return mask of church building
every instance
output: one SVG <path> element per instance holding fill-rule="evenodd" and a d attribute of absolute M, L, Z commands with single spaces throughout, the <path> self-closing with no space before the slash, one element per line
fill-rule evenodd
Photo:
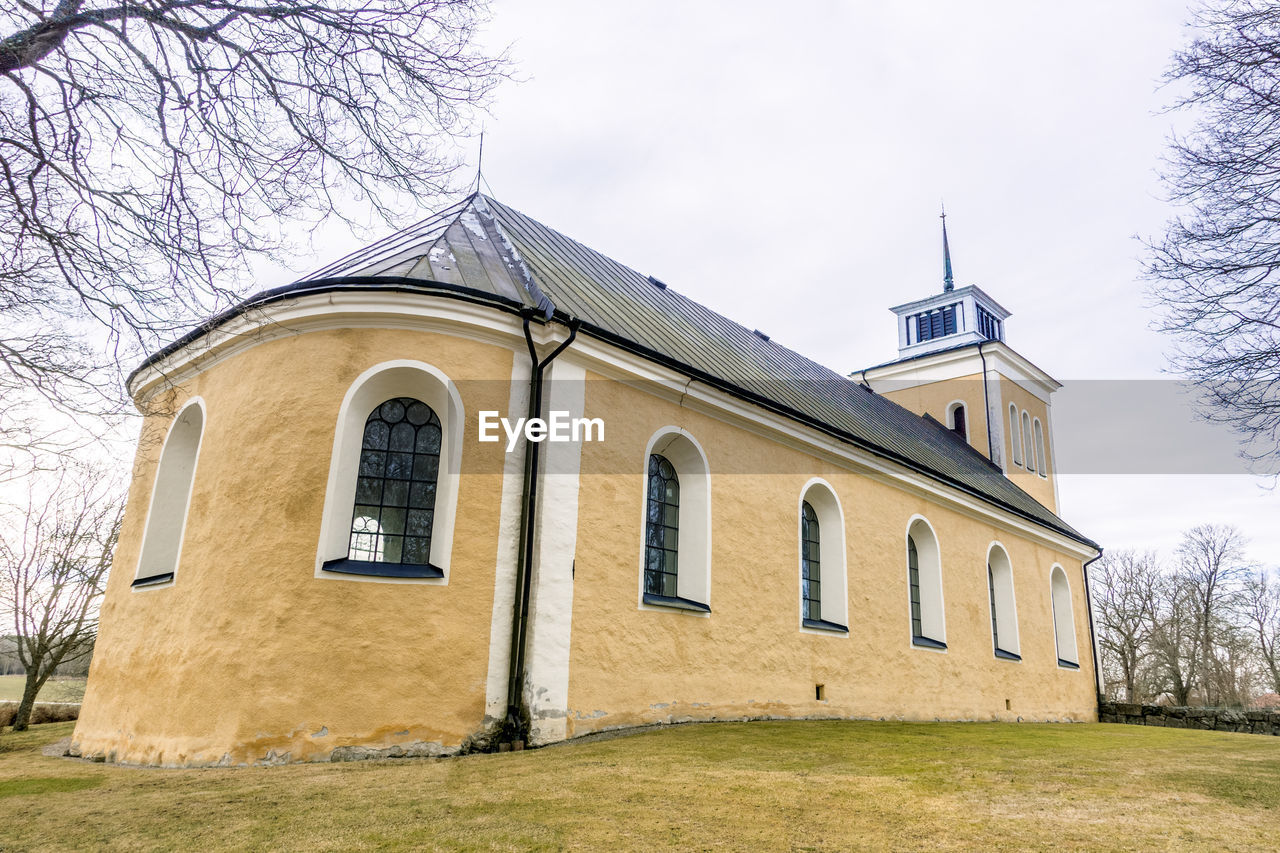
<path fill-rule="evenodd" d="M 898 358 L 847 376 L 829 369 L 486 196 L 478 194 L 290 285 L 257 294 L 150 357 L 128 380 L 145 421 L 73 752 L 128 764 L 227 765 L 453 753 L 508 744 L 537 746 L 608 729 L 687 721 L 794 718 L 1095 721 L 1097 680 L 1086 568 L 1100 547 L 1058 517 L 1051 397 L 1060 384 L 1006 343 L 1008 311 L 978 287 L 954 287 L 946 238 L 943 291 L 897 307 Z"/>

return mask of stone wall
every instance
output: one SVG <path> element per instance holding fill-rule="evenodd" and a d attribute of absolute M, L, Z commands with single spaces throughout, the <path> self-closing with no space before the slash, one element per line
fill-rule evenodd
<path fill-rule="evenodd" d="M 1116 723 L 1276 735 L 1280 737 L 1280 711 L 1242 711 L 1225 709 L 1174 707 L 1126 703 L 1102 702 L 1099 706 L 1099 721 L 1105 723 Z"/>

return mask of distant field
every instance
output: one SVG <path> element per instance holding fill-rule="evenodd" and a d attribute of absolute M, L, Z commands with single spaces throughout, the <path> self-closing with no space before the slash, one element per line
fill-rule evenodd
<path fill-rule="evenodd" d="M 475 850 L 1007 850 L 1275 850 L 1280 822 L 1280 738 L 1123 725 L 933 724 L 822 721 L 690 725 L 540 750 L 459 758 L 192 770 L 137 769 L 42 756 L 40 746 L 71 734 L 72 723 L 56 723 L 0 737 L 0 849 Z"/>
<path fill-rule="evenodd" d="M 82 699 L 87 679 L 82 677 L 74 678 L 55 677 L 48 680 L 36 700 L 51 702 L 77 702 Z M 0 701 L 21 699 L 25 682 L 25 675 L 5 675 L 0 677 Z"/>

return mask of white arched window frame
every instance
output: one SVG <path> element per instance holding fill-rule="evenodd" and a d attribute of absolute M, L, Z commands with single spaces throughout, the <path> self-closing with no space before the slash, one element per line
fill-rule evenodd
<path fill-rule="evenodd" d="M 1022 432 L 1022 446 L 1024 457 L 1026 467 L 1028 471 L 1035 471 L 1034 448 L 1030 415 L 1025 409 L 1021 412 Z"/>
<path fill-rule="evenodd" d="M 908 607 L 910 619 L 912 646 L 941 652 L 946 650 L 945 612 L 942 583 L 942 572 L 938 539 L 930 523 L 922 516 L 914 516 L 908 524 L 906 540 L 906 562 L 908 586 Z"/>
<path fill-rule="evenodd" d="M 843 510 L 833 487 L 822 478 L 814 478 L 806 483 L 801 493 L 797 516 L 800 521 L 799 549 L 800 615 L 802 630 L 829 633 L 848 633 L 848 603 L 847 554 Z M 803 509 L 806 503 L 813 509 L 818 522 L 820 579 L 819 588 L 819 617 L 815 619 L 805 613 L 805 560 L 803 536 Z"/>
<path fill-rule="evenodd" d="M 1002 659 L 1020 661 L 1020 643 L 1012 568 L 1007 552 L 999 542 L 992 542 L 988 549 L 986 564 L 988 590 L 991 613 L 993 646 L 995 656 Z"/>
<path fill-rule="evenodd" d="M 640 571 L 638 581 L 639 605 L 641 609 L 681 610 L 706 615 L 710 613 L 711 569 L 711 511 L 709 467 L 704 449 L 691 434 L 675 425 L 658 429 L 647 444 L 643 461 L 644 481 L 641 523 Z M 661 595 L 645 591 L 649 498 L 649 460 L 654 453 L 665 458 L 675 470 L 679 485 L 678 528 L 678 567 L 675 596 Z"/>
<path fill-rule="evenodd" d="M 1046 454 L 1044 433 L 1041 422 L 1039 418 L 1035 418 L 1033 424 L 1035 454 L 1038 474 L 1043 478 L 1047 478 Z"/>
<path fill-rule="evenodd" d="M 1076 670 L 1079 668 L 1071 590 L 1064 569 L 1059 565 L 1052 566 L 1050 588 L 1057 659 L 1060 667 Z"/>
<path fill-rule="evenodd" d="M 964 440 L 968 442 L 969 432 L 968 411 L 964 401 L 959 400 L 949 403 L 946 412 L 946 423 L 948 428 L 958 433 Z"/>
<path fill-rule="evenodd" d="M 200 398 L 192 398 L 179 410 L 170 426 L 161 450 L 138 561 L 132 586 L 136 588 L 151 588 L 171 585 L 175 581 L 187 525 L 190 501 L 206 419 L 204 403 Z"/>
<path fill-rule="evenodd" d="M 1009 436 L 1010 452 L 1013 464 L 1019 465 L 1023 465 L 1023 459 L 1021 443 L 1021 431 L 1017 407 L 1013 404 L 1009 405 Z"/>
<path fill-rule="evenodd" d="M 337 420 L 314 575 L 319 578 L 386 583 L 447 584 L 455 528 L 465 409 L 455 384 L 441 370 L 422 361 L 395 360 L 377 364 L 361 374 L 351 385 L 341 403 Z M 441 423 L 441 443 L 430 547 L 430 565 L 439 570 L 427 576 L 353 574 L 324 568 L 350 555 L 357 476 L 366 421 L 373 410 L 387 400 L 407 396 L 421 401 L 432 408 Z"/>

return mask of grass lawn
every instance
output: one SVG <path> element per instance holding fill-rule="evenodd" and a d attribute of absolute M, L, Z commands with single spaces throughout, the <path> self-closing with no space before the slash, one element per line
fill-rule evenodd
<path fill-rule="evenodd" d="M 83 677 L 69 677 L 53 676 L 46 683 L 37 697 L 37 701 L 50 702 L 78 702 L 82 699 L 87 679 Z M 1 675 L 0 680 L 0 701 L 12 700 L 17 701 L 21 699 L 25 683 L 25 675 Z"/>
<path fill-rule="evenodd" d="M 55 723 L 0 737 L 0 797 L 0 849 L 143 849 L 342 850 L 370 848 L 476 850 L 634 849 L 729 850 L 957 849 L 1273 850 L 1280 842 L 1280 738 L 1117 725 L 966 724 L 851 722 L 754 722 L 679 726 L 608 740 L 522 752 L 438 760 L 412 760 L 231 769 L 159 770 L 104 765 L 42 756 L 40 746 L 70 735 L 73 723 Z"/>

